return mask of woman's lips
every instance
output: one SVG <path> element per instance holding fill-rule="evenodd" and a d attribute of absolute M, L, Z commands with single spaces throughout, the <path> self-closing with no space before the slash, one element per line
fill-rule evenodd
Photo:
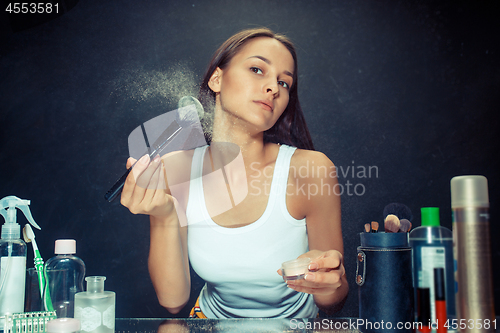
<path fill-rule="evenodd" d="M 263 108 L 267 110 L 272 112 L 273 110 L 273 103 L 269 102 L 271 101 L 261 100 L 257 100 L 259 101 L 253 101 L 258 104 Z"/>

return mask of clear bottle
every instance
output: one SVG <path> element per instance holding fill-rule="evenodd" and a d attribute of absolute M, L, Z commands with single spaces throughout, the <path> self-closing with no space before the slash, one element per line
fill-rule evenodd
<path fill-rule="evenodd" d="M 45 279 L 46 283 L 43 297 L 45 309 L 49 311 L 55 310 L 58 318 L 74 318 L 74 308 L 75 294 L 84 290 L 83 285 L 85 274 L 85 265 L 82 259 L 74 255 L 76 252 L 76 241 L 72 239 L 62 239 L 55 242 L 55 252 L 56 256 L 49 259 L 46 263 L 44 269 Z"/>
<path fill-rule="evenodd" d="M 414 229 L 410 232 L 409 238 L 412 249 L 413 265 L 413 275 L 415 307 L 415 311 L 421 308 L 417 302 L 419 298 L 419 292 L 429 292 L 431 321 L 436 323 L 434 271 L 435 268 L 443 268 L 445 272 L 446 305 L 448 318 L 452 319 L 456 317 L 455 304 L 455 290 L 454 271 L 453 248 L 453 241 L 452 232 L 447 228 L 440 226 L 439 212 L 439 208 L 435 207 L 425 207 L 421 209 L 421 226 Z M 417 313 L 416 314 L 417 321 L 419 319 Z"/>
<path fill-rule="evenodd" d="M 0 328 L 4 327 L 5 315 L 24 312 L 25 287 L 26 275 L 26 261 L 27 247 L 25 242 L 21 239 L 20 226 L 16 220 L 16 209 L 20 209 L 33 226 L 40 229 L 33 219 L 29 210 L 30 201 L 20 199 L 14 196 L 9 196 L 0 200 L 0 214 L 4 217 L 6 222 L 2 227 L 0 245 Z"/>
<path fill-rule="evenodd" d="M 113 333 L 115 325 L 115 293 L 111 291 L 104 291 L 104 283 L 107 277 L 101 276 L 92 276 L 84 278 L 87 282 L 87 291 L 76 294 L 75 299 L 75 318 L 80 320 L 81 324 L 81 332 L 104 333 Z"/>

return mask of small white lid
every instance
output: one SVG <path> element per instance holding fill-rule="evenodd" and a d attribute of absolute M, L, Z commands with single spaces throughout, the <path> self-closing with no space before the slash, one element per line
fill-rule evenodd
<path fill-rule="evenodd" d="M 55 241 L 55 254 L 75 254 L 76 252 L 76 240 L 72 239 L 61 239 Z"/>
<path fill-rule="evenodd" d="M 451 189 L 451 202 L 452 208 L 467 207 L 489 207 L 488 186 L 486 177 L 477 175 L 470 175 L 466 176 L 459 176 L 452 178 L 450 183 Z"/>
<path fill-rule="evenodd" d="M 80 322 L 78 319 L 70 318 L 57 318 L 59 319 L 54 319 L 47 322 L 45 331 L 48 333 L 54 332 L 55 333 L 63 333 L 76 332 L 80 331 Z"/>
<path fill-rule="evenodd" d="M 299 268 L 307 268 L 311 262 L 311 259 L 307 257 L 302 257 L 304 258 L 300 258 L 293 260 L 292 260 L 282 263 L 282 269 Z"/>

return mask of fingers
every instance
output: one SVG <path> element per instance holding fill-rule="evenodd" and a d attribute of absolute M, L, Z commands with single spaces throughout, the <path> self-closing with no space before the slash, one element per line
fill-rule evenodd
<path fill-rule="evenodd" d="M 328 272 L 319 272 L 307 273 L 304 279 L 300 280 L 286 281 L 287 285 L 292 289 L 299 292 L 303 292 L 311 294 L 331 294 L 335 290 L 342 285 L 342 279 L 345 274 L 345 270 L 342 264 L 337 270 L 332 270 Z"/>
<path fill-rule="evenodd" d="M 132 173 L 135 180 L 136 185 L 140 186 L 146 189 L 155 170 L 153 170 L 154 166 L 154 163 L 149 163 L 153 161 L 151 161 L 149 155 L 145 155 L 140 158 L 134 166 L 131 173 Z"/>
<path fill-rule="evenodd" d="M 323 269 L 327 270 L 336 269 L 340 267 L 343 261 L 343 257 L 341 253 L 335 250 L 329 250 L 319 257 L 313 260 L 309 266 L 309 270 L 313 271 Z"/>
<path fill-rule="evenodd" d="M 335 250 L 329 250 L 331 251 L 324 252 L 319 256 L 313 260 L 309 266 L 309 271 L 302 280 L 287 281 L 287 286 L 297 291 L 312 294 L 330 294 L 339 287 L 341 286 L 343 277 L 345 274 L 345 269 L 342 263 L 343 261 L 343 257 L 341 253 Z"/>
<path fill-rule="evenodd" d="M 134 165 L 137 161 L 137 160 L 131 157 L 130 156 L 127 160 L 126 164 L 126 168 L 128 169 Z"/>
<path fill-rule="evenodd" d="M 341 282 L 342 277 L 345 273 L 345 269 L 343 265 L 334 270 L 324 271 L 310 272 L 306 274 L 305 279 L 306 282 L 310 282 L 318 285 L 325 284 L 336 286 Z"/>
<path fill-rule="evenodd" d="M 158 194 L 161 187 L 161 183 L 162 168 L 161 163 L 155 167 L 155 163 L 159 163 L 154 159 L 150 167 L 140 176 L 144 178 L 144 186 L 139 186 L 145 188 L 144 192 L 144 196 L 141 200 L 145 202 L 154 205 L 155 196 L 158 200 Z"/>
<path fill-rule="evenodd" d="M 332 293 L 332 289 L 329 287 L 310 287 L 304 286 L 297 284 L 287 284 L 289 288 L 290 288 L 298 292 L 301 292 L 309 294 L 318 295 L 328 295 Z"/>
<path fill-rule="evenodd" d="M 156 189 L 158 185 L 158 179 L 159 171 L 158 171 L 161 161 L 159 157 L 155 157 L 151 162 L 148 157 L 150 156 L 146 155 L 139 160 L 132 170 L 133 176 L 135 180 L 135 185 L 134 193 L 144 196 L 144 193 L 149 189 Z"/>
<path fill-rule="evenodd" d="M 134 158 L 129 158 L 127 162 L 127 166 L 133 166 L 132 170 L 127 178 L 122 192 L 121 201 L 124 206 L 128 207 L 131 212 L 135 214 L 141 213 L 145 210 L 139 206 L 144 202 L 150 203 L 155 194 L 157 188 L 161 187 L 165 188 L 165 183 L 161 184 L 161 160 L 159 156 L 155 157 L 151 162 L 148 155 L 145 155 L 135 163 Z"/>

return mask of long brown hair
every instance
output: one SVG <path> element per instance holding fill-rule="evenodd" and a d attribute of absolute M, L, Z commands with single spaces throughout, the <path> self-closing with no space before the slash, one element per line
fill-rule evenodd
<path fill-rule="evenodd" d="M 215 101 L 215 93 L 209 88 L 208 83 L 212 74 L 218 67 L 224 69 L 242 46 L 251 39 L 259 37 L 267 37 L 276 39 L 280 42 L 288 49 L 292 56 L 294 61 L 293 83 L 289 91 L 289 101 L 285 110 L 273 127 L 264 132 L 264 142 L 285 144 L 304 149 L 314 150 L 313 143 L 299 102 L 298 95 L 297 55 L 294 46 L 288 38 L 282 35 L 277 34 L 266 28 L 258 28 L 252 29 L 244 30 L 234 35 L 224 42 L 218 49 L 213 56 L 207 69 L 200 87 L 199 98 L 206 110 L 211 110 Z M 211 141 L 210 135 L 207 135 L 207 142 Z"/>

